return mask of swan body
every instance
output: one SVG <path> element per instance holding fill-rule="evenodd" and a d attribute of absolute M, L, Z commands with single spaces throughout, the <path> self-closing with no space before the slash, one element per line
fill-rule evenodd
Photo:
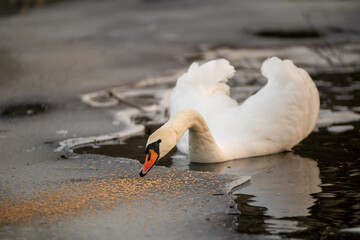
<path fill-rule="evenodd" d="M 196 62 L 192 64 L 187 72 L 179 78 L 170 98 L 170 120 L 151 135 L 148 140 L 147 146 L 158 141 L 159 149 L 157 158 L 154 162 L 164 156 L 177 144 L 177 148 L 182 152 L 188 154 L 191 162 L 206 163 L 215 163 L 240 158 L 244 158 L 272 154 L 289 150 L 310 134 L 316 124 L 319 111 L 319 96 L 317 88 L 308 73 L 304 70 L 295 66 L 291 60 L 281 60 L 275 56 L 264 61 L 260 71 L 268 80 L 265 86 L 241 104 L 239 104 L 229 96 L 229 87 L 225 82 L 234 75 L 235 70 L 226 59 L 213 60 L 201 65 Z"/>

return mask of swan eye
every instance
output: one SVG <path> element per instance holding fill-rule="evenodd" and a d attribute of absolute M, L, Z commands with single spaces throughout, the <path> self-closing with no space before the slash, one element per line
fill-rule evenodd
<path fill-rule="evenodd" d="M 145 154 L 148 154 L 150 149 L 156 150 L 154 151 L 157 153 L 159 153 L 159 147 L 161 140 L 161 139 L 158 140 L 148 145 L 147 146 L 145 150 Z"/>

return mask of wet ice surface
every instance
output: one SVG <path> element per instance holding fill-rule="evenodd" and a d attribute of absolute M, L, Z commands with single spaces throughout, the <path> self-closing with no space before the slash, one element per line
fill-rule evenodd
<path fill-rule="evenodd" d="M 358 147 L 360 143 L 360 117 L 359 113 L 360 85 L 360 73 L 353 65 L 360 57 L 351 53 L 342 57 L 330 56 L 330 60 L 325 60 L 312 52 L 309 48 L 301 47 L 283 49 L 279 57 L 288 57 L 309 70 L 319 89 L 321 100 L 321 110 L 316 130 L 291 152 L 256 158 L 238 160 L 216 164 L 191 164 L 186 156 L 174 150 L 157 165 L 196 171 L 208 171 L 222 174 L 251 175 L 251 182 L 231 193 L 240 213 L 236 220 L 236 230 L 241 233 L 254 234 L 274 234 L 288 237 L 316 239 L 325 236 L 356 238 L 360 237 L 351 231 L 360 225 L 359 191 L 360 173 L 360 160 Z M 115 90 L 121 100 L 127 100 L 125 104 L 137 110 L 135 115 L 127 117 L 133 124 L 148 123 L 142 134 L 131 138 L 81 146 L 74 149 L 74 153 L 91 153 L 125 157 L 145 161 L 143 152 L 147 138 L 166 118 L 167 97 L 169 93 L 166 89 L 171 88 L 175 75 L 172 80 L 138 86 L 135 90 L 127 90 L 126 94 L 121 89 Z M 254 51 L 248 50 L 219 49 L 202 54 L 202 58 L 207 59 L 225 57 L 237 66 L 238 71 L 234 79 L 229 82 L 231 86 L 231 95 L 240 103 L 263 86 L 264 80 L 259 73 L 260 64 L 265 55 L 272 55 L 271 50 Z M 96 106 L 96 94 L 83 97 L 88 104 Z M 139 109 L 136 105 L 143 102 L 146 97 L 149 110 Z M 118 104 L 118 100 L 111 99 L 102 104 Z M 344 46 L 344 49 L 352 49 L 356 46 Z"/>

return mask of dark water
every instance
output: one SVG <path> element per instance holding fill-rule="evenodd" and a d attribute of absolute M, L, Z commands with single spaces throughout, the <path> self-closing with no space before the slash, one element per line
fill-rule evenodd
<path fill-rule="evenodd" d="M 190 164 L 186 156 L 174 151 L 157 164 L 160 165 L 198 171 L 207 171 L 252 176 L 251 182 L 235 192 L 232 196 L 241 214 L 235 217 L 236 229 L 239 233 L 283 236 L 287 238 L 314 239 L 360 239 L 360 122 L 351 122 L 345 124 L 353 126 L 353 130 L 337 133 L 329 131 L 327 127 L 320 128 L 303 141 L 291 152 L 262 157 L 237 160 L 216 164 Z M 321 108 L 335 111 L 344 110 L 359 111 L 360 93 L 360 72 L 346 74 L 321 74 L 313 76 L 319 89 L 321 98 Z M 144 148 L 148 135 L 159 126 L 149 126 L 144 135 L 131 138 L 121 142 L 114 142 L 103 145 L 95 145 L 80 147 L 73 151 L 77 153 L 91 153 L 130 158 L 144 162 Z"/>
<path fill-rule="evenodd" d="M 18 104 L 7 106 L 2 110 L 0 108 L 0 115 L 7 117 L 19 117 L 30 116 L 46 112 L 49 108 L 49 104 L 39 103 L 24 103 L 22 104 Z"/>

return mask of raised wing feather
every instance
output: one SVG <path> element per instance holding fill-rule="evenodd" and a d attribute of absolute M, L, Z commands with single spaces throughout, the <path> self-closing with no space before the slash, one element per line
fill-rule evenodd
<path fill-rule="evenodd" d="M 178 79 L 176 86 L 173 90 L 170 99 L 170 116 L 172 116 L 183 109 L 190 108 L 198 111 L 208 123 L 210 122 L 225 110 L 238 105 L 236 101 L 229 97 L 229 87 L 226 83 L 228 79 L 232 77 L 235 71 L 233 66 L 231 66 L 227 60 L 223 59 L 210 61 L 200 66 L 199 64 L 195 62 L 190 66 L 189 70 Z M 185 133 L 183 138 L 179 142 L 177 146 L 181 151 L 187 153 L 188 145 L 188 133 Z"/>
<path fill-rule="evenodd" d="M 267 84 L 259 91 L 254 95 L 248 98 L 242 105 L 228 110 L 209 124 L 210 129 L 217 142 L 225 152 L 238 158 L 243 157 L 255 156 L 269 154 L 291 149 L 311 132 L 315 126 L 318 115 L 319 107 L 319 97 L 318 92 L 310 76 L 302 69 L 296 67 L 291 60 L 283 60 L 273 57 L 264 62 L 262 68 L 262 73 L 268 80 Z"/>

